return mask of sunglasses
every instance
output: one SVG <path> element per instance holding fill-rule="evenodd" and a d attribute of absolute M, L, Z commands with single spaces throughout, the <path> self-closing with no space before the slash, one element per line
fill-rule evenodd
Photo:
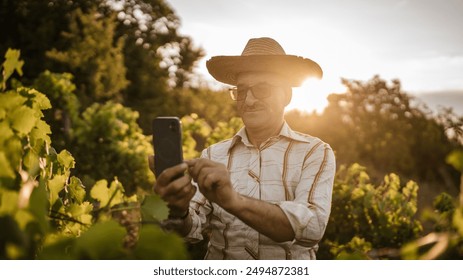
<path fill-rule="evenodd" d="M 254 97 L 258 99 L 264 99 L 270 97 L 272 93 L 274 88 L 278 87 L 280 86 L 269 85 L 271 84 L 265 83 L 260 83 L 255 85 L 249 86 L 242 86 L 238 85 L 237 87 L 230 88 L 229 90 L 232 100 L 237 101 L 241 101 L 246 99 L 247 95 L 248 92 L 251 91 Z"/>

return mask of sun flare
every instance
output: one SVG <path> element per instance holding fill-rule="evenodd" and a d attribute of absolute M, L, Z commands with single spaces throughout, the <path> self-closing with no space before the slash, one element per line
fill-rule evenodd
<path fill-rule="evenodd" d="M 290 104 L 286 108 L 286 112 L 295 109 L 305 112 L 311 112 L 315 111 L 321 114 L 328 104 L 328 96 L 333 93 L 340 93 L 345 92 L 345 88 L 340 82 L 336 82 L 328 80 L 307 79 L 300 87 L 293 88 L 293 96 Z"/>

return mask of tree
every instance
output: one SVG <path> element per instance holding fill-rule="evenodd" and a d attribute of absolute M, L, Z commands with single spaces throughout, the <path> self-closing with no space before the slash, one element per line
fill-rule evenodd
<path fill-rule="evenodd" d="M 4 52 L 11 47 L 23 50 L 23 57 L 28 64 L 23 82 L 31 81 L 47 69 L 54 73 L 67 72 L 73 75 L 77 86 L 76 93 L 81 100 L 83 110 L 94 102 L 104 102 L 110 99 L 121 102 L 139 111 L 142 117 L 139 122 L 146 133 L 150 131 L 150 122 L 154 114 L 166 114 L 175 110 L 176 104 L 172 100 L 172 91 L 174 87 L 181 88 L 187 84 L 196 61 L 203 55 L 203 50 L 194 46 L 190 37 L 178 34 L 177 30 L 180 25 L 180 21 L 170 6 L 163 0 L 146 1 L 142 0 L 118 1 L 107 0 L 85 1 L 49 0 L 51 1 L 4 0 L 0 13 L 0 51 Z"/>
<path fill-rule="evenodd" d="M 368 167 L 373 178 L 381 179 L 383 172 L 395 172 L 407 178 L 436 181 L 443 181 L 443 173 L 453 174 L 451 169 L 445 162 L 446 155 L 459 144 L 455 141 L 447 137 L 445 125 L 424 108 L 414 105 L 410 96 L 402 91 L 400 83 L 397 79 L 389 83 L 376 76 L 368 81 L 342 80 L 348 91 L 341 94 L 333 94 L 329 96 L 329 105 L 321 115 L 314 115 L 300 116 L 308 119 L 305 123 L 304 131 L 316 135 L 331 144 L 336 152 L 338 164 L 349 164 L 357 162 Z M 293 118 L 296 125 L 302 123 Z M 450 179 L 453 185 L 456 180 Z"/>
<path fill-rule="evenodd" d="M 66 41 L 67 47 L 63 50 L 59 50 L 54 47 L 50 50 L 46 52 L 47 57 L 54 61 L 58 62 L 57 69 L 61 72 L 73 73 L 75 77 L 74 82 L 77 88 L 76 94 L 83 108 L 90 106 L 93 102 L 105 102 L 111 100 L 122 102 L 122 92 L 128 84 L 126 77 L 126 69 L 124 63 L 124 57 L 122 52 L 123 42 L 122 38 L 114 38 L 115 23 L 113 14 L 105 17 L 95 9 L 89 10 L 89 13 L 83 13 L 79 8 L 69 14 L 69 31 L 63 31 L 61 35 Z"/>

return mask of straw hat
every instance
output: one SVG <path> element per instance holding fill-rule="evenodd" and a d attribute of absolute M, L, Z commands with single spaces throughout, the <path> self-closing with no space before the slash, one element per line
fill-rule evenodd
<path fill-rule="evenodd" d="M 238 74 L 244 72 L 255 72 L 264 71 L 276 73 L 286 77 L 291 86 L 295 87 L 300 86 L 306 78 L 311 77 L 322 78 L 323 73 L 321 67 L 315 62 L 309 59 L 293 55 L 287 55 L 284 50 L 278 42 L 270 38 L 264 37 L 250 39 L 244 49 L 240 56 L 216 56 L 207 61 L 206 65 L 209 72 L 215 79 L 221 82 L 232 85 L 236 85 L 236 79 Z"/>

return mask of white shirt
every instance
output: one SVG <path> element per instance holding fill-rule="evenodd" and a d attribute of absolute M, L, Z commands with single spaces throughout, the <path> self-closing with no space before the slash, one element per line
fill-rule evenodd
<path fill-rule="evenodd" d="M 254 147 L 248 139 L 244 127 L 234 137 L 211 146 L 202 152 L 202 156 L 227 166 L 233 187 L 236 191 L 243 195 L 278 205 L 286 215 L 295 233 L 295 239 L 290 242 L 277 243 L 253 229 L 214 203 L 210 203 L 198 190 L 190 204 L 190 214 L 194 223 L 186 239 L 195 242 L 203 239 L 203 232 L 209 235 L 208 251 L 205 259 L 315 259 L 319 241 L 323 236 L 328 221 L 331 208 L 332 191 L 335 172 L 335 156 L 330 146 L 317 138 L 293 131 L 285 122 L 278 136 L 270 138 L 258 148 Z"/>

